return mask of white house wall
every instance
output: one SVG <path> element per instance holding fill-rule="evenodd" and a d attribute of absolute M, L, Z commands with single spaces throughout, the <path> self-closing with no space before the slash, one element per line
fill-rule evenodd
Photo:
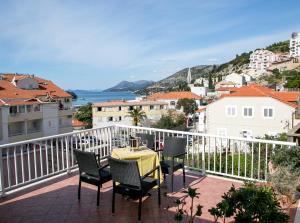
<path fill-rule="evenodd" d="M 266 134 L 275 134 L 289 131 L 288 128 L 292 128 L 292 119 L 293 113 L 295 109 L 275 99 L 268 97 L 226 97 L 208 105 L 206 109 L 207 119 L 206 118 L 207 126 L 207 133 L 212 134 L 224 134 L 228 136 L 242 137 L 241 131 L 247 131 L 251 132 L 253 137 L 263 136 Z M 274 107 L 274 118 L 267 118 L 263 117 L 263 107 Z M 226 106 L 236 106 L 237 112 L 235 117 L 228 117 L 226 114 Z M 253 107 L 253 117 L 243 117 L 243 107 L 247 106 Z"/>

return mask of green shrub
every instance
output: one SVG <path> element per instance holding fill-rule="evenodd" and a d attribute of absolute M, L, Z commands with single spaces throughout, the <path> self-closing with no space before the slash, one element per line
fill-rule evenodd
<path fill-rule="evenodd" d="M 234 217 L 236 223 L 254 222 L 258 222 L 265 223 L 270 222 L 283 223 L 288 222 L 289 216 L 283 212 L 275 195 L 272 188 L 267 186 L 257 186 L 253 183 L 245 183 L 245 185 L 237 189 L 233 185 L 229 191 L 222 196 L 223 200 L 216 205 L 217 206 L 208 210 L 214 217 L 217 223 L 219 218 L 222 218 L 224 223 L 226 218 Z"/>

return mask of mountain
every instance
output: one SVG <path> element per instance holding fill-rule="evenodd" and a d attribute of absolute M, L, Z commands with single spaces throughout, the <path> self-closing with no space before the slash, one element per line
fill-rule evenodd
<path fill-rule="evenodd" d="M 127 91 L 136 91 L 141 89 L 146 88 L 151 85 L 155 83 L 154 81 L 140 80 L 138 81 L 131 82 L 127 81 L 123 81 L 116 85 L 112 87 L 105 90 L 103 91 L 106 92 L 110 92 Z"/>

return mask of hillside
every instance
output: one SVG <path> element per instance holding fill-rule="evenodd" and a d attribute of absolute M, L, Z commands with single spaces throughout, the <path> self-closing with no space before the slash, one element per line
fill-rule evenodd
<path fill-rule="evenodd" d="M 106 92 L 111 92 L 128 91 L 136 91 L 145 88 L 154 83 L 154 81 L 140 80 L 139 81 L 131 82 L 127 81 L 123 81 L 112 87 L 105 90 L 103 91 Z"/>
<path fill-rule="evenodd" d="M 197 79 L 201 77 L 207 78 L 210 74 L 214 80 L 221 80 L 225 76 L 233 72 L 240 72 L 248 68 L 249 60 L 250 56 L 253 51 L 249 52 L 245 52 L 239 55 L 236 55 L 236 57 L 230 61 L 219 65 L 202 65 L 196 66 L 191 68 L 192 79 Z M 187 74 L 188 72 L 188 67 L 181 70 L 145 88 L 141 89 L 136 92 L 139 94 L 148 94 L 150 91 L 154 92 L 164 90 L 168 90 L 177 86 L 183 83 L 186 83 Z M 287 40 L 272 44 L 266 47 L 266 49 L 271 51 L 275 53 L 289 53 L 289 41 Z"/>

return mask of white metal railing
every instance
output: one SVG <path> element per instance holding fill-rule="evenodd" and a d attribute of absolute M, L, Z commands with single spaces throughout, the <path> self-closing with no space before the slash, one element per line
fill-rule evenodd
<path fill-rule="evenodd" d="M 101 158 L 105 158 L 110 154 L 112 147 L 112 139 L 114 138 L 112 134 L 112 127 L 106 127 L 102 128 L 85 130 L 47 137 L 40 138 L 2 145 L 0 145 L 0 191 L 2 196 L 4 193 L 44 179 L 62 173 L 68 173 L 77 166 L 73 153 L 74 149 L 77 149 L 95 152 Z"/>
<path fill-rule="evenodd" d="M 120 125 L 115 125 L 99 128 L 85 130 L 63 134 L 8 144 L 0 145 L 0 191 L 2 195 L 12 190 L 22 188 L 26 185 L 35 183 L 58 174 L 68 173 L 73 169 L 77 168 L 76 160 L 73 154 L 74 149 L 93 151 L 98 154 L 100 158 L 104 158 L 110 155 L 113 148 L 122 147 L 128 145 L 130 135 L 134 136 L 137 133 L 146 133 L 155 135 L 155 147 L 163 148 L 165 137 L 183 137 L 187 139 L 187 144 L 186 167 L 200 171 L 204 174 L 209 173 L 246 180 L 265 181 L 268 175 L 268 168 L 270 157 L 275 148 L 289 148 L 296 145 L 294 143 L 268 140 L 239 138 L 240 137 L 224 137 L 215 135 L 160 129 L 140 127 Z"/>
<path fill-rule="evenodd" d="M 296 144 L 291 142 L 275 141 L 271 140 L 255 139 L 236 137 L 226 137 L 222 136 L 205 134 L 161 129 L 119 125 L 115 125 L 115 131 L 118 132 L 122 139 L 126 139 L 130 135 L 134 135 L 137 133 L 146 133 L 155 135 L 155 147 L 163 147 L 165 136 L 178 137 L 187 139 L 187 145 L 186 166 L 192 169 L 201 171 L 203 174 L 208 173 L 245 180 L 260 181 L 266 181 L 268 176 L 270 158 L 277 148 L 284 148 L 288 149 Z"/>

